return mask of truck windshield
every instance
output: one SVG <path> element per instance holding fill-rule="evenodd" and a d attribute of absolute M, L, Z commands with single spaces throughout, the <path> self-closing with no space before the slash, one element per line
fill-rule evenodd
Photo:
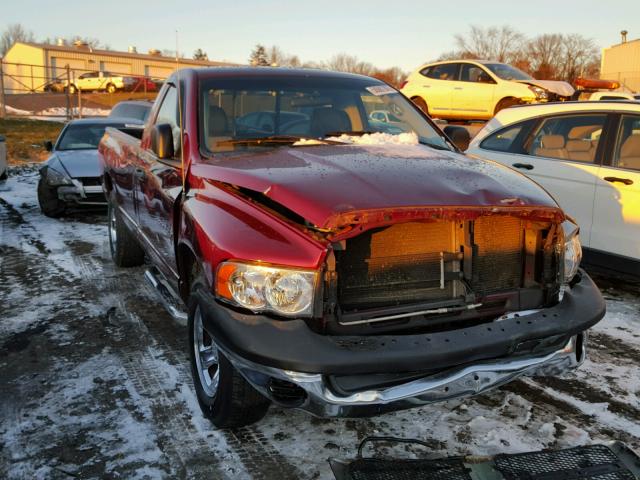
<path fill-rule="evenodd" d="M 70 150 L 93 149 L 97 149 L 100 141 L 104 133 L 107 126 L 118 127 L 122 127 L 122 124 L 75 124 L 77 125 L 70 124 L 63 132 L 57 143 L 56 150 Z"/>
<path fill-rule="evenodd" d="M 327 139 L 342 135 L 360 136 L 367 133 L 383 133 L 391 135 L 414 133 L 420 142 L 444 149 L 452 149 L 440 131 L 425 120 L 409 100 L 387 85 L 374 79 L 360 78 L 346 78 L 308 75 L 275 77 L 269 76 L 235 79 L 217 78 L 201 80 L 200 95 L 202 144 L 211 152 L 215 153 L 258 148 L 272 148 L 289 143 L 284 139 Z M 269 138 L 274 141 L 258 141 Z"/>

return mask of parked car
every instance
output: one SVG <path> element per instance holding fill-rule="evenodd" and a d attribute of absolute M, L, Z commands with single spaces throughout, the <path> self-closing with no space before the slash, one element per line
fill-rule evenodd
<path fill-rule="evenodd" d="M 50 140 L 44 144 L 51 154 L 47 161 L 39 170 L 40 174 L 37 190 L 39 204 L 43 213 L 50 217 L 61 217 L 69 208 L 82 207 L 106 207 L 106 201 L 101 184 L 102 168 L 98 159 L 97 148 L 107 126 L 117 127 L 125 129 L 131 133 L 133 129 L 125 127 L 125 122 L 108 119 L 84 119 L 72 121 L 65 125 L 54 145 Z"/>
<path fill-rule="evenodd" d="M 271 402 L 325 416 L 369 415 L 477 394 L 529 373 L 553 375 L 581 364 L 585 354 L 584 331 L 601 319 L 606 309 L 601 295 L 589 276 L 579 270 L 580 244 L 576 226 L 541 187 L 508 167 L 466 158 L 428 117 L 396 90 L 373 78 L 343 73 L 273 68 L 185 69 L 172 74 L 159 94 L 141 139 L 109 127 L 98 149 L 105 165 L 104 186 L 109 202 L 109 238 L 112 258 L 119 267 L 141 265 L 147 255 L 151 266 L 146 275 L 174 317 L 187 318 L 188 345 L 196 394 L 204 414 L 218 427 L 236 427 L 261 419 Z M 408 134 L 373 133 L 364 105 L 378 102 L 397 115 Z M 274 124 L 247 127 L 237 122 L 253 112 L 276 112 Z M 306 113 L 297 124 L 280 125 L 291 113 Z M 176 85 L 183 86 L 180 103 Z"/>
<path fill-rule="evenodd" d="M 388 111 L 380 110 L 375 110 L 369 114 L 369 118 L 372 120 L 387 123 L 401 123 L 402 121 L 396 116 L 392 113 Z"/>
<path fill-rule="evenodd" d="M 134 80 L 128 80 L 125 89 L 126 91 L 142 93 L 140 92 L 157 92 L 162 85 L 163 80 L 153 79 L 149 77 L 141 76 L 135 76 L 131 77 Z"/>
<path fill-rule="evenodd" d="M 86 72 L 80 75 L 76 78 L 71 80 L 64 80 L 64 86 L 72 95 L 78 91 L 105 91 L 109 93 L 114 93 L 119 90 L 124 90 L 128 89 L 138 81 L 133 76 L 124 76 L 102 71 Z"/>
<path fill-rule="evenodd" d="M 65 81 L 59 78 L 54 78 L 56 79 L 51 80 L 44 84 L 43 89 L 48 92 L 60 93 L 64 92 L 66 88 Z"/>
<path fill-rule="evenodd" d="M 619 81 L 615 81 L 603 79 L 593 79 L 580 77 L 574 80 L 574 84 L 576 88 L 573 100 L 588 100 L 592 101 L 601 100 L 639 100 L 634 94 L 619 90 L 623 86 Z"/>
<path fill-rule="evenodd" d="M 498 62 L 474 60 L 458 60 L 434 63 L 421 66 L 411 74 L 401 88 L 402 92 L 424 111 L 433 117 L 448 119 L 476 120 L 489 119 L 502 109 L 515 105 L 570 99 L 575 89 L 568 83 L 559 81 L 537 80 L 513 66 Z"/>
<path fill-rule="evenodd" d="M 0 135 L 0 181 L 7 179 L 8 175 L 8 164 L 7 159 L 6 140 L 4 136 Z"/>
<path fill-rule="evenodd" d="M 519 170 L 540 184 L 556 198 L 563 209 L 578 222 L 587 261 L 622 271 L 640 274 L 640 103 L 628 101 L 599 101 L 595 102 L 572 102 L 512 108 L 498 113 L 473 139 L 467 153 L 477 158 L 490 159 Z"/>
<path fill-rule="evenodd" d="M 110 118 L 118 118 L 128 122 L 129 123 L 139 123 L 143 124 L 146 122 L 154 102 L 146 101 L 123 101 L 114 105 L 109 115 Z"/>

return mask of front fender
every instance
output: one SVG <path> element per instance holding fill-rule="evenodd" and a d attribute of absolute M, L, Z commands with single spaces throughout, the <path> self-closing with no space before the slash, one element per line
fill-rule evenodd
<path fill-rule="evenodd" d="M 214 283 L 214 277 L 217 267 L 221 262 L 231 259 L 236 259 L 317 270 L 322 264 L 327 251 L 328 242 L 321 242 L 308 236 L 301 230 L 283 219 L 242 197 L 203 181 L 199 187 L 190 190 L 183 203 L 178 243 L 191 249 L 202 266 L 207 283 L 211 287 Z"/>

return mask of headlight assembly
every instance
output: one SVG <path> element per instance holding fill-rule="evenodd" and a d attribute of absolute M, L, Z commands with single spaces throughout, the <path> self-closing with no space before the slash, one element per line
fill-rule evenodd
<path fill-rule="evenodd" d="M 529 89 L 533 92 L 538 100 L 544 100 L 548 99 L 548 92 L 544 89 L 540 87 L 532 85 L 529 85 Z"/>
<path fill-rule="evenodd" d="M 224 262 L 218 268 L 216 278 L 216 293 L 218 298 L 238 306 L 246 308 L 255 312 L 268 311 L 284 316 L 307 317 L 313 315 L 314 296 L 318 272 L 314 271 L 266 266 L 255 264 L 236 262 Z"/>
<path fill-rule="evenodd" d="M 66 175 L 50 167 L 47 167 L 46 174 L 46 181 L 48 185 L 52 186 L 69 185 L 73 184 L 70 178 Z"/>
<path fill-rule="evenodd" d="M 563 264 L 564 266 L 563 277 L 564 283 L 569 283 L 577 273 L 582 259 L 582 250 L 577 229 L 570 236 L 565 237 L 564 252 L 564 260 Z"/>

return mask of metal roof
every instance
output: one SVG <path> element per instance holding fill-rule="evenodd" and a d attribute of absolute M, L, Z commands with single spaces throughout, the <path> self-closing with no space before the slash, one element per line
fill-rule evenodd
<path fill-rule="evenodd" d="M 176 58 L 159 55 L 155 55 L 142 53 L 123 52 L 114 50 L 94 49 L 90 47 L 86 46 L 79 47 L 66 45 L 61 46 L 56 44 L 37 43 L 31 42 L 15 42 L 26 45 L 51 51 L 69 52 L 69 53 L 93 55 L 102 55 L 134 59 L 143 59 L 174 64 L 176 64 Z M 179 58 L 177 62 L 182 65 L 203 66 L 232 66 L 236 64 L 225 62 L 197 60 L 185 58 Z"/>

